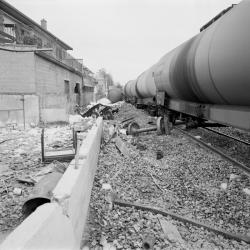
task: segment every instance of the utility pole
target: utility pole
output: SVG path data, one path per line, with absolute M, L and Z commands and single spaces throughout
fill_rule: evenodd
M 105 97 L 109 96 L 108 95 L 108 87 L 107 78 L 105 74 Z

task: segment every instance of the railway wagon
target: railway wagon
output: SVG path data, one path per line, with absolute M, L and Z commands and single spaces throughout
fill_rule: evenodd
M 135 80 L 129 81 L 124 87 L 124 93 L 126 100 L 131 101 L 139 107 L 152 107 L 167 116 L 169 120 L 174 123 L 177 118 L 192 122 L 194 124 L 201 124 L 205 121 L 209 120 L 219 124 L 228 125 L 248 131 L 250 131 L 250 34 L 249 30 L 250 18 L 250 0 L 244 0 L 238 4 L 230 6 L 228 9 L 224 10 L 209 22 L 201 28 L 200 33 L 190 39 L 163 56 L 158 62 L 138 76 Z

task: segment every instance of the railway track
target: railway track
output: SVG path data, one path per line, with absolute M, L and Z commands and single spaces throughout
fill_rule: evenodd
M 155 238 L 155 246 L 159 249 L 176 249 L 174 243 L 164 241 L 162 222 L 167 221 L 175 225 L 187 249 L 214 249 L 218 248 L 227 249 L 249 249 L 249 239 L 245 237 L 248 231 L 248 223 L 249 207 L 245 189 L 249 187 L 249 180 L 248 175 L 229 164 L 219 158 L 214 154 L 209 154 L 193 143 L 176 130 L 169 136 L 156 136 L 156 125 L 151 133 L 139 133 L 134 137 L 120 133 L 120 137 L 127 149 L 126 155 L 121 153 L 116 145 L 116 141 L 109 141 L 101 151 L 96 179 L 93 190 L 91 212 L 96 217 L 96 211 L 101 211 L 98 224 L 93 223 L 90 233 L 89 244 L 95 244 L 101 230 L 106 238 L 116 239 L 122 249 L 136 248 L 143 245 L 145 237 L 143 228 L 147 228 Z M 145 111 L 137 110 L 130 104 L 124 104 L 118 114 L 117 120 L 125 122 L 133 115 L 134 122 L 143 128 L 148 128 L 148 122 L 153 120 Z M 109 183 L 115 191 L 112 202 L 114 206 L 112 210 L 108 210 L 108 203 L 105 207 L 106 198 L 104 192 L 100 192 L 103 183 Z M 215 135 L 199 129 L 199 132 L 205 133 L 209 136 L 201 139 L 210 142 L 209 137 L 215 144 L 217 139 L 220 146 L 224 144 L 228 147 L 235 147 L 233 143 L 226 143 L 230 139 L 221 140 L 220 135 Z M 104 221 L 109 223 L 114 230 L 110 231 L 109 226 L 100 228 L 100 224 L 104 225 Z M 157 155 L 158 151 L 162 152 L 163 157 L 158 160 Z M 239 135 L 240 140 L 249 139 L 244 135 Z M 179 124 L 176 128 L 182 128 Z
M 212 151 L 223 158 L 224 159 L 231 163 L 238 168 L 242 169 L 249 177 L 250 175 L 250 167 L 244 164 L 233 158 L 214 146 L 209 143 L 206 142 L 186 131 L 180 128 L 176 127 L 174 128 L 194 141 L 206 148 Z M 213 130 L 214 129 L 205 128 L 204 130 L 210 131 L 220 135 L 234 140 L 244 144 L 250 146 L 250 143 L 247 142 L 232 136 Z
M 201 128 L 203 129 L 216 134 L 226 137 L 233 140 L 241 143 L 245 145 L 250 146 L 250 142 L 245 141 L 240 139 L 233 136 L 231 136 L 227 134 L 221 132 L 210 128 Z

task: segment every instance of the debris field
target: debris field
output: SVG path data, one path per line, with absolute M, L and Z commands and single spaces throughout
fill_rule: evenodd
M 55 161 L 49 164 L 45 164 L 41 162 L 41 128 L 32 128 L 24 131 L 15 129 L 13 130 L 2 130 L 0 133 L 0 179 L 1 183 L 0 188 L 1 197 L 0 202 L 0 235 L 5 235 L 9 233 L 19 225 L 23 221 L 24 217 L 22 211 L 22 206 L 31 194 L 35 184 L 45 175 L 52 171 L 54 167 L 65 168 L 69 164 Z M 72 147 L 72 131 L 70 126 L 63 125 L 51 126 L 45 129 L 45 149 L 56 149 Z
M 173 129 L 170 135 L 157 135 L 156 131 L 144 133 L 134 136 L 126 135 L 126 127 L 122 128 L 124 120 L 132 118 L 142 127 L 150 127 L 155 126 L 155 118 L 151 117 L 145 111 L 139 110 L 129 104 L 123 103 L 118 105 L 119 111 L 113 120 L 104 121 L 104 138 L 101 146 L 97 170 L 93 186 L 90 204 L 88 224 L 83 237 L 82 246 L 91 249 L 240 249 L 249 249 L 250 229 L 250 179 L 246 174 L 210 151 L 203 148 L 193 142 L 178 131 Z M 67 168 L 68 163 L 54 161 L 49 164 L 41 163 L 41 128 L 32 128 L 27 130 L 8 129 L 0 131 L 0 174 L 1 178 L 0 223 L 0 240 L 18 226 L 23 220 L 22 206 L 29 196 L 38 180 L 54 168 Z M 68 125 L 52 126 L 45 129 L 45 149 L 57 149 L 72 148 L 73 144 L 72 135 L 72 126 Z M 249 165 L 249 158 L 242 148 L 223 141 L 222 145 L 218 145 L 234 155 L 239 155 L 243 162 Z M 191 132 L 214 142 L 219 141 L 214 134 L 210 135 L 197 130 Z M 232 129 L 232 134 L 245 140 L 249 140 L 249 134 Z M 229 128 L 223 130 L 230 134 Z

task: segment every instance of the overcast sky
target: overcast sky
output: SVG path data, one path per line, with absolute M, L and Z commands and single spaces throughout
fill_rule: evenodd
M 118 81 L 123 84 L 129 80 L 136 78 L 139 74 L 158 60 L 167 52 L 199 32 L 200 27 L 202 26 L 221 11 L 234 3 L 239 3 L 239 0 L 6 0 L 11 4 L 35 21 L 39 23 L 42 18 L 46 19 L 48 23 L 48 30 L 75 49 L 69 53 L 78 58 L 82 58 L 85 65 L 95 72 L 100 68 L 104 68 L 111 73 L 115 81 Z

